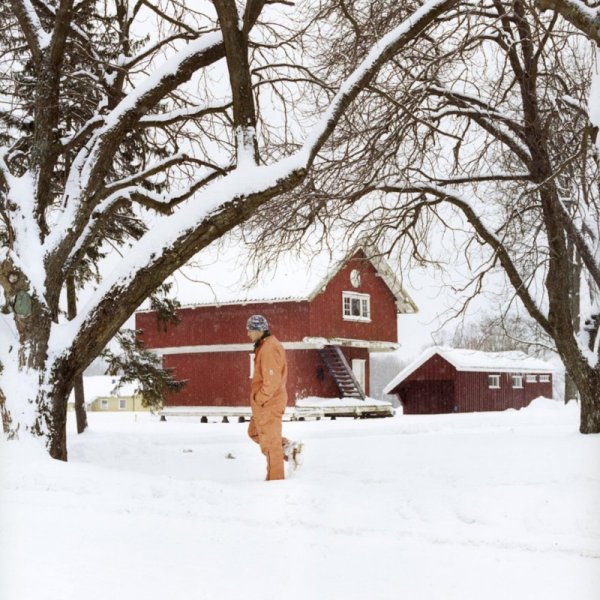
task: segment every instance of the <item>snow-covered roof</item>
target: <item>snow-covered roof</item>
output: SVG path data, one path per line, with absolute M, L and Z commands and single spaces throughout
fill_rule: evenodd
M 325 250 L 318 251 L 307 247 L 291 252 L 281 253 L 277 260 L 258 266 L 250 260 L 249 249 L 242 244 L 230 244 L 226 246 L 219 245 L 215 248 L 210 247 L 198 254 L 193 262 L 179 270 L 169 281 L 174 282 L 173 292 L 184 307 L 217 306 L 229 304 L 246 304 L 266 302 L 310 301 L 319 293 L 357 251 L 363 251 L 379 274 L 396 298 L 399 312 L 412 313 L 417 311 L 416 305 L 402 286 L 398 275 L 385 259 L 358 246 L 349 249 Z
M 384 389 L 384 393 L 390 393 L 400 383 L 436 354 L 442 357 L 459 371 L 487 372 L 536 373 L 551 373 L 555 370 L 554 366 L 547 362 L 530 356 L 523 352 L 517 351 L 495 352 L 488 352 L 465 349 L 460 349 L 438 346 L 434 346 L 424 351 L 420 356 L 401 371 Z
M 92 402 L 98 398 L 115 397 L 125 398 L 135 395 L 136 384 L 132 383 L 125 384 L 115 393 L 111 393 L 118 383 L 118 377 L 108 376 L 83 376 L 85 402 L 88 403 Z M 68 402 L 74 402 L 74 393 L 72 391 Z

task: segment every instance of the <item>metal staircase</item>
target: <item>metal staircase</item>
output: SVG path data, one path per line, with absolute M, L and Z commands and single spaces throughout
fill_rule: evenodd
M 333 378 L 339 390 L 341 397 L 354 398 L 364 400 L 366 396 L 339 346 L 335 345 L 327 345 L 319 351 L 323 361 Z

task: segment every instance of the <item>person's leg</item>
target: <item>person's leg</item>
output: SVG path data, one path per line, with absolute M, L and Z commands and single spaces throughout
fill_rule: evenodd
M 289 457 L 289 451 L 291 447 L 294 444 L 290 440 L 284 437 L 282 437 L 282 448 L 284 457 L 284 461 L 288 461 Z
M 257 426 L 255 417 L 253 416 L 252 415 L 247 431 L 248 435 L 255 443 L 260 444 L 259 438 L 259 434 Z
M 256 427 L 261 448 L 267 459 L 267 480 L 271 480 L 284 479 L 284 458 L 282 438 L 282 428 L 281 415 L 275 414 L 268 410 L 256 415 Z

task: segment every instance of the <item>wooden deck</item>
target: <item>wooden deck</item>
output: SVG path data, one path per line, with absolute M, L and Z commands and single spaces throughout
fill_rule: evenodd
M 306 406 L 287 407 L 283 416 L 284 421 L 318 420 L 322 418 L 335 418 L 339 417 L 362 418 L 385 417 L 393 416 L 394 412 L 391 406 L 376 404 L 370 404 L 366 402 L 356 406 L 342 405 L 338 406 L 332 405 L 310 407 Z M 165 421 L 169 418 L 192 418 L 197 419 L 201 422 L 245 422 L 251 420 L 251 407 L 198 407 L 182 406 L 180 407 L 166 407 L 158 412 L 161 421 Z

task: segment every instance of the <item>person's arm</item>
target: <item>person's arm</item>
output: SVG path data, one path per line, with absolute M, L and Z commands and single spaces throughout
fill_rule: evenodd
M 265 348 L 261 351 L 260 372 L 262 380 L 261 386 L 255 395 L 255 399 L 260 406 L 265 406 L 281 388 L 284 362 L 284 357 L 279 347 Z

